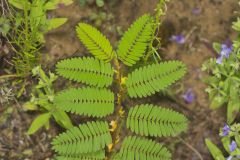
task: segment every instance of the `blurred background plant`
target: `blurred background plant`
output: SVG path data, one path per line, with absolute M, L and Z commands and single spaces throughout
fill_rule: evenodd
M 218 58 L 212 58 L 206 61 L 202 66 L 202 70 L 207 72 L 209 74 L 204 80 L 205 83 L 209 85 L 206 91 L 209 95 L 211 103 L 209 108 L 216 109 L 222 106 L 227 105 L 227 120 L 229 124 L 233 122 L 239 112 L 240 108 L 240 89 L 239 91 L 240 83 L 240 71 L 239 73 L 240 65 L 240 40 L 239 38 L 232 42 L 228 41 L 222 44 L 218 43 L 213 43 L 213 47 L 216 53 L 218 53 Z M 240 21 L 238 18 L 237 22 L 233 22 L 233 28 L 238 32 L 240 32 Z
M 221 142 L 222 142 L 224 148 L 227 153 L 226 155 L 224 153 L 226 152 L 222 152 L 211 140 L 207 139 L 205 139 L 205 142 L 211 154 L 215 160 L 239 160 L 240 158 L 240 124 L 238 123 L 239 124 L 234 124 L 230 126 L 226 124 L 225 125 L 220 131 Z M 227 155 L 227 157 L 225 156 Z
M 72 127 L 73 126 L 70 119 L 66 113 L 55 106 L 53 103 L 54 98 L 55 94 L 53 87 L 53 83 L 57 78 L 57 76 L 53 73 L 49 72 L 49 76 L 45 74 L 41 67 L 39 66 L 38 66 L 32 69 L 32 74 L 33 76 L 38 78 L 38 84 L 35 86 L 33 88 L 31 100 L 23 105 L 23 109 L 27 111 L 37 111 L 44 112 L 35 118 L 35 119 L 32 123 L 28 131 L 28 134 L 32 134 L 34 133 L 42 127 L 44 126 L 48 130 L 50 126 L 50 118 L 53 117 L 56 122 L 62 127 L 68 129 Z
M 27 78 L 31 73 L 32 68 L 38 64 L 41 57 L 40 54 L 40 50 L 44 44 L 45 41 L 44 36 L 45 33 L 60 26 L 68 20 L 65 18 L 47 18 L 46 13 L 49 10 L 60 8 L 73 2 L 72 0 L 64 0 L 66 1 L 58 0 L 50 1 L 42 0 L 44 1 L 34 0 L 30 2 L 27 0 L 11 0 L 5 1 L 2 5 L 4 16 L 0 19 L 2 34 L 4 35 L 11 47 L 10 47 L 14 54 L 12 59 L 10 63 L 15 70 L 15 74 L 1 76 L 1 78 L 18 77 L 14 84 L 21 84 L 21 89 L 19 89 L 18 96 L 22 95 L 25 89 Z
M 78 0 L 79 5 L 82 6 L 83 6 L 95 3 L 98 7 L 103 7 L 105 3 L 105 0 Z

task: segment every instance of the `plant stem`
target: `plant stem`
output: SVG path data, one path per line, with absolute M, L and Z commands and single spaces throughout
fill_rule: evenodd
M 0 79 L 12 78 L 19 77 L 17 74 L 7 74 L 9 75 L 4 75 L 0 76 Z
M 150 41 L 148 49 L 149 49 L 149 50 L 144 58 L 144 63 L 146 63 L 151 55 L 154 54 L 154 50 L 158 49 L 159 47 L 160 49 L 160 40 L 155 36 L 157 36 L 162 22 L 161 23 L 160 17 L 164 15 L 165 13 L 162 8 L 163 8 L 168 0 L 159 0 L 159 2 L 156 9 L 154 26 L 154 32 L 153 30 L 151 41 Z M 158 42 L 157 47 L 154 47 L 153 44 L 156 39 Z
M 125 123 L 125 119 L 123 117 L 122 112 L 124 112 L 122 105 L 124 92 L 124 88 L 122 84 L 122 80 L 121 69 L 119 62 L 117 58 L 114 58 L 113 62 L 115 67 L 116 76 L 115 79 L 117 83 L 117 87 L 115 88 L 118 88 L 117 97 L 116 107 L 115 112 L 116 119 L 115 120 L 117 124 L 117 128 L 112 132 L 113 143 L 112 150 L 108 159 L 112 159 L 112 158 L 115 154 L 117 152 L 116 145 L 118 142 L 119 138 L 122 128 Z

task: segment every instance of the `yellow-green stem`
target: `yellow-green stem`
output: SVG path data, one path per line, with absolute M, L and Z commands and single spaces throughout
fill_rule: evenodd
M 116 86 L 117 84 L 116 88 L 118 88 L 117 96 L 116 109 L 115 108 L 116 113 L 115 114 L 116 118 L 115 120 L 117 124 L 117 127 L 112 133 L 113 144 L 112 149 L 108 158 L 110 160 L 112 157 L 116 152 L 117 151 L 116 146 L 117 143 L 116 143 L 120 135 L 122 128 L 122 127 L 124 124 L 124 118 L 121 116 L 124 116 L 120 113 L 124 112 L 123 109 L 122 105 L 124 89 L 121 81 L 122 81 L 121 69 L 120 66 L 119 62 L 117 58 L 114 58 L 113 62 L 115 67 L 116 76 L 115 79 L 117 83 Z

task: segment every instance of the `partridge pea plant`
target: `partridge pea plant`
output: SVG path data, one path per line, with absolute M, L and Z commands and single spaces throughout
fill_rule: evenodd
M 236 160 L 240 159 L 240 124 L 234 124 L 230 126 L 226 124 L 221 130 L 220 132 L 221 140 L 222 144 L 228 155 L 227 154 L 227 158 L 226 158 L 219 148 L 208 139 L 205 140 L 207 146 L 210 152 L 215 160 Z
M 56 64 L 56 72 L 61 76 L 73 81 L 79 82 L 85 84 L 82 88 L 73 88 L 62 91 L 54 98 L 54 103 L 57 108 L 82 116 L 91 118 L 91 120 L 78 126 L 74 127 L 59 135 L 52 141 L 53 149 L 56 153 L 56 159 L 66 159 L 70 160 L 91 159 L 102 160 L 106 159 L 125 160 L 131 160 L 135 159 L 148 160 L 171 159 L 171 155 L 168 149 L 162 145 L 148 138 L 151 137 L 159 137 L 174 136 L 187 129 L 187 118 L 183 115 L 170 109 L 146 103 L 141 104 L 137 104 L 137 99 L 151 96 L 160 91 L 165 89 L 176 81 L 183 77 L 186 71 L 186 67 L 181 61 L 170 61 L 159 63 L 154 63 L 134 69 L 133 66 L 144 57 L 151 42 L 155 31 L 155 19 L 147 13 L 138 19 L 131 26 L 124 34 L 117 46 L 117 50 L 115 51 L 109 41 L 100 31 L 88 24 L 83 23 L 79 23 L 76 29 L 77 34 L 80 40 L 94 57 L 79 57 L 62 60 Z M 133 69 L 131 73 L 125 75 L 124 65 Z M 129 98 L 133 99 L 136 105 L 130 105 Z M 107 120 L 110 120 L 112 127 L 109 127 Z M 122 132 L 127 128 L 130 132 Z M 118 142 L 122 142 L 121 146 Z
M 209 76 L 204 80 L 208 85 L 207 92 L 211 101 L 210 108 L 216 109 L 222 106 L 227 105 L 227 117 L 228 123 L 232 123 L 236 117 L 239 111 L 240 107 L 240 89 L 239 91 L 240 83 L 240 71 L 239 73 L 240 65 L 240 40 L 238 37 L 233 43 L 227 42 L 223 44 L 216 43 L 212 44 L 215 50 L 219 54 L 218 59 L 212 58 L 205 63 L 202 68 L 203 70 L 208 72 Z M 240 32 L 240 20 L 233 23 L 233 28 L 238 32 Z

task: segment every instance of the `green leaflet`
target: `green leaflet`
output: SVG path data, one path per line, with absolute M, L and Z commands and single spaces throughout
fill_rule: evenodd
M 54 159 L 59 160 L 105 160 L 105 152 L 104 150 L 100 150 L 100 151 L 88 153 L 82 154 L 66 155 L 59 155 Z
M 137 134 L 139 134 L 143 136 L 152 136 L 156 137 L 169 136 L 175 136 L 181 132 L 186 130 L 188 121 L 185 116 L 179 113 L 166 108 L 163 108 L 149 104 L 143 104 L 139 106 L 136 106 L 130 109 L 127 119 L 127 128 L 128 128 L 133 132 Z
M 83 115 L 95 117 L 103 117 L 113 113 L 114 109 L 114 95 L 110 90 L 104 89 L 100 89 L 88 87 L 84 88 L 76 89 L 70 89 L 62 92 L 57 95 L 54 100 L 54 104 L 61 109 L 65 111 Z
M 169 61 L 167 62 L 159 63 L 146 66 L 137 69 L 132 72 L 132 73 L 128 74 L 126 84 L 129 96 L 133 98 L 135 98 L 140 97 L 140 98 L 149 96 L 155 94 L 155 93 L 165 89 L 179 79 L 184 76 L 186 71 L 186 67 L 182 62 L 178 61 Z
M 108 144 L 112 143 L 112 139 L 109 131 L 109 127 L 107 123 L 108 122 L 97 121 L 95 122 L 88 122 L 84 124 L 79 125 L 78 127 L 74 127 L 61 134 L 55 138 L 52 142 L 53 147 L 52 147 L 58 154 L 59 155 L 64 155 L 71 156 L 88 153 L 95 152 L 105 148 Z
M 152 37 L 152 33 L 154 32 L 154 21 L 153 17 L 147 14 L 146 14 L 141 17 L 133 24 L 131 26 L 128 30 L 123 36 L 120 42 L 119 43 L 117 52 L 118 56 L 118 57 L 125 65 L 130 66 L 134 65 L 143 56 Z
M 97 58 L 104 61 L 108 62 L 113 59 L 114 53 L 113 49 L 108 39 L 100 32 L 95 28 L 90 25 L 83 23 L 79 23 L 77 27 L 76 28 L 77 34 L 79 38 L 81 41 L 89 51 L 92 54 Z
M 106 87 L 111 85 L 113 80 L 113 68 L 112 68 L 110 63 L 106 63 L 97 59 L 90 57 L 84 57 L 82 58 L 76 58 L 66 59 L 61 61 L 57 63 L 56 68 L 56 72 L 60 75 L 71 80 L 88 84 L 89 85 L 100 87 Z
M 119 152 L 114 158 L 114 160 L 171 160 L 171 154 L 168 149 L 162 146 L 162 145 L 151 140 L 134 136 L 129 136 L 124 139 L 122 146 Z

